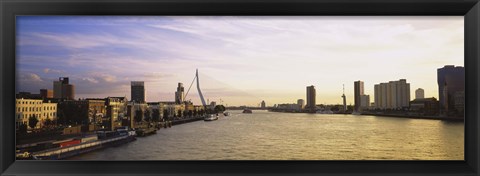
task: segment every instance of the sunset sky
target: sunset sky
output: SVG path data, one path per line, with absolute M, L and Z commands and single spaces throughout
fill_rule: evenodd
M 213 17 L 137 16 L 133 17 L 83 16 L 19 16 L 17 20 L 17 90 L 38 93 L 41 88 L 53 89 L 53 81 L 61 77 L 70 77 L 70 82 L 76 86 L 76 98 L 101 98 L 109 96 L 127 96 L 130 100 L 130 81 L 145 81 L 148 101 L 173 101 L 177 83 L 183 81 L 186 91 L 195 75 L 195 68 L 199 69 L 202 92 L 207 99 L 230 105 L 245 105 L 256 106 L 264 99 L 268 106 L 281 103 L 295 103 L 297 99 L 306 99 L 306 86 L 313 85 L 317 88 L 317 103 L 341 104 L 342 85 L 344 83 L 348 104 L 353 104 L 353 81 L 360 80 L 365 81 L 365 94 L 369 94 L 372 102 L 374 84 L 405 78 L 410 85 L 412 100 L 416 88 L 424 88 L 426 97 L 438 97 L 438 87 L 436 82 L 437 70 L 445 65 L 464 66 L 464 27 L 463 16 L 447 17 L 443 16 L 427 17 L 307 17 L 303 16 L 291 17 Z M 194 84 L 187 98 L 197 104 L 201 104 Z

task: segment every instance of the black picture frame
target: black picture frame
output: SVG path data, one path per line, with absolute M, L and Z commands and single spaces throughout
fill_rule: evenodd
M 459 175 L 470 176 L 479 175 L 480 164 L 479 159 L 479 105 L 480 97 L 478 93 L 479 89 L 480 27 L 480 5 L 478 0 L 174 0 L 56 0 L 0 0 L 1 17 L 0 24 L 1 44 L 0 51 L 1 55 L 0 64 L 1 72 L 0 85 L 0 167 L 1 175 L 181 175 L 363 175 Z M 465 17 L 465 68 L 466 72 L 465 143 L 465 161 L 39 161 L 15 161 L 15 134 L 14 129 L 15 89 L 15 20 L 16 15 L 262 15 L 358 15 L 389 16 L 395 15 L 410 16 L 436 16 L 457 15 Z

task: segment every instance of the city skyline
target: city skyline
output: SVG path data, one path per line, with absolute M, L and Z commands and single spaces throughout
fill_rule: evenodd
M 457 17 L 34 17 L 22 16 L 17 19 L 17 91 L 28 91 L 35 93 L 44 88 L 53 89 L 52 82 L 60 77 L 70 77 L 70 83 L 75 85 L 76 98 L 89 98 L 115 96 L 130 96 L 130 81 L 145 81 L 147 101 L 174 101 L 177 84 L 181 81 L 187 89 L 193 77 L 195 69 L 199 69 L 203 94 L 211 101 L 223 100 L 227 105 L 244 105 L 257 106 L 263 99 L 269 105 L 294 102 L 298 99 L 305 99 L 305 86 L 315 85 L 317 104 L 342 104 L 342 84 L 345 84 L 345 92 L 348 104 L 353 104 L 353 82 L 359 80 L 364 82 L 365 95 L 373 96 L 374 84 L 393 80 L 406 79 L 414 90 L 421 88 L 425 90 L 425 97 L 438 97 L 437 74 L 436 70 L 446 65 L 463 66 L 463 17 Z M 196 91 L 192 88 L 186 100 L 190 99 L 196 104 L 201 104 Z M 413 90 L 410 97 L 414 97 Z

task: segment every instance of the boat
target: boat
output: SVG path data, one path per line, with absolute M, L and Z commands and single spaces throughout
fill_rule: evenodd
M 75 156 L 81 154 L 108 147 L 115 146 L 130 142 L 136 140 L 136 135 L 135 131 L 119 129 L 115 131 L 97 131 L 96 136 L 87 136 L 80 139 L 76 139 L 68 141 L 62 141 L 58 147 L 46 149 L 41 151 L 17 153 L 17 158 L 20 159 L 48 160 L 56 160 L 63 159 Z
M 204 121 L 211 121 L 218 120 L 218 114 L 208 114 L 204 119 Z
M 223 112 L 224 116 L 230 116 L 230 112 Z
M 242 113 L 252 113 L 252 110 L 250 109 L 244 109 Z

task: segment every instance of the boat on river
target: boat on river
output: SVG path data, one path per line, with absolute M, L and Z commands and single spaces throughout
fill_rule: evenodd
M 230 116 L 230 112 L 223 112 L 224 116 Z
M 204 121 L 211 121 L 218 120 L 218 114 L 208 114 L 204 119 Z

